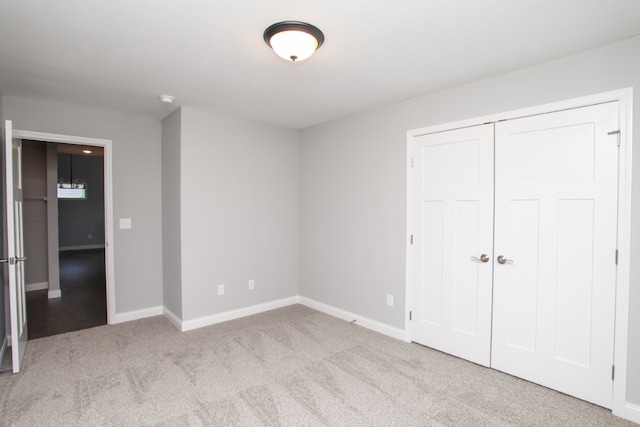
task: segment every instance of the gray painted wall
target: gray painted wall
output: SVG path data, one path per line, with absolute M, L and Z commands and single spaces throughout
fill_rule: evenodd
M 48 257 L 47 234 L 47 204 L 44 200 L 47 196 L 47 146 L 46 142 L 24 140 L 22 144 L 23 206 L 24 233 L 23 233 L 25 254 L 27 258 L 25 265 L 25 280 L 27 285 L 39 283 L 48 282 Z
M 403 328 L 405 288 L 406 166 L 406 130 L 476 117 L 629 87 L 635 87 L 634 144 L 638 144 L 640 129 L 640 36 L 609 45 L 514 72 L 478 81 L 306 129 L 301 132 L 300 163 L 300 257 L 300 294 L 399 328 Z M 627 393 L 628 402 L 640 405 L 640 263 L 632 263 L 631 279 Z M 633 189 L 632 259 L 640 255 L 640 150 L 637 146 L 633 156 Z M 385 294 L 395 295 L 395 308 L 385 306 Z
M 161 170 L 161 126 L 159 121 L 150 119 L 130 116 L 62 103 L 5 96 L 3 102 L 5 117 L 12 120 L 16 129 L 109 139 L 113 140 L 113 164 L 114 232 L 115 302 L 117 313 L 123 313 L 162 305 Z M 133 218 L 132 230 L 119 230 L 118 225 L 120 217 Z
M 70 177 L 71 155 L 73 159 L 73 179 L 84 180 L 87 184 L 87 200 L 58 200 L 59 245 L 61 250 L 86 246 L 103 245 L 105 241 L 104 206 L 104 171 L 103 166 L 104 160 L 102 156 L 74 155 L 63 153 L 58 153 L 58 179 L 63 178 L 68 181 Z
M 209 113 L 182 107 L 180 160 L 181 182 L 182 299 L 183 307 L 183 321 L 297 295 L 298 291 L 298 131 Z M 225 296 L 217 296 L 217 287 L 220 283 L 226 286 Z M 255 290 L 248 291 L 249 279 L 255 280 Z
M 179 109 L 162 120 L 162 238 L 163 260 L 163 296 L 164 306 L 182 320 L 182 281 L 181 232 L 181 196 L 180 192 L 181 180 L 181 110 Z

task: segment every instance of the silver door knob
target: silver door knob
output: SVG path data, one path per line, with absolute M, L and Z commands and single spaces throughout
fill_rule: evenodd
M 489 257 L 487 254 L 481 254 L 480 258 L 474 256 L 470 257 L 470 259 L 476 261 L 486 263 L 488 262 L 490 258 Z
M 507 258 L 501 255 L 499 255 L 496 260 L 500 264 L 504 264 L 508 262 L 510 263 L 514 263 L 514 261 Z

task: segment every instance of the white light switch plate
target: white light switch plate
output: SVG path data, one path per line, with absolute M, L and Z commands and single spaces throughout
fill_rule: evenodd
M 132 219 L 130 218 L 120 218 L 119 223 L 120 230 L 121 229 L 131 229 L 132 227 Z

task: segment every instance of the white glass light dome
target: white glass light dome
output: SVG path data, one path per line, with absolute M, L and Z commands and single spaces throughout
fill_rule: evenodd
M 308 58 L 321 46 L 324 41 L 324 34 L 317 28 L 309 24 L 297 21 L 286 21 L 274 24 L 267 28 L 264 33 L 264 40 L 273 49 L 276 54 L 285 59 L 291 61 L 301 61 Z

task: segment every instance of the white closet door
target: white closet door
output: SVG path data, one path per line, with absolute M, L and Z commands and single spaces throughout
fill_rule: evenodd
M 612 401 L 612 376 L 616 271 L 615 259 L 617 212 L 617 137 L 608 133 L 618 129 L 618 104 L 611 103 L 496 123 L 495 244 L 492 367 L 608 408 Z M 502 264 L 496 259 L 500 255 L 509 260 Z
M 490 361 L 491 327 L 492 252 L 493 240 L 493 124 L 415 137 L 413 144 L 414 167 L 413 180 L 413 212 L 414 224 L 412 308 L 412 341 L 488 366 Z

